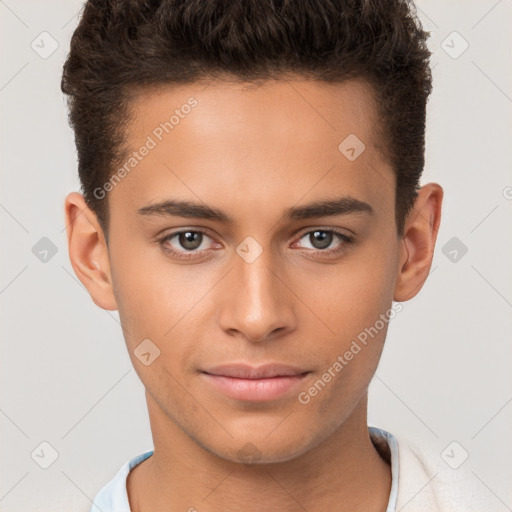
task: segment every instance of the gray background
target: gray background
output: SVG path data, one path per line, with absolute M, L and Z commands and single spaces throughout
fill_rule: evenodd
M 63 202 L 68 191 L 79 190 L 73 135 L 67 124 L 65 105 L 60 89 L 61 70 L 82 3 L 78 1 L 0 0 L 0 37 L 1 167 L 0 224 L 2 231 L 0 289 L 2 343 L 0 365 L 0 430 L 1 448 L 0 510 L 4 512 L 63 510 L 62 501 L 69 503 L 67 510 L 87 511 L 98 488 L 108 481 L 126 460 L 152 447 L 143 388 L 130 363 L 116 313 L 98 309 L 72 271 L 67 252 Z M 470 453 L 462 467 L 470 471 L 476 487 L 488 496 L 488 511 L 512 510 L 512 444 L 509 439 L 512 425 L 512 343 L 512 223 L 512 145 L 511 0 L 425 0 L 417 3 L 421 20 L 432 35 L 434 90 L 428 108 L 427 162 L 424 181 L 439 181 L 445 191 L 443 219 L 431 275 L 419 296 L 404 304 L 404 310 L 392 321 L 383 357 L 370 391 L 370 423 L 434 448 L 442 460 L 445 448 L 454 441 L 454 461 Z M 32 250 L 46 236 L 58 251 L 41 262 Z M 40 443 L 48 442 L 59 456 L 47 470 L 39 466 L 51 462 L 52 449 Z

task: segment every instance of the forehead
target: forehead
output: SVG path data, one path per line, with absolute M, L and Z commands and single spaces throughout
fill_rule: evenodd
M 349 128 L 369 145 L 376 147 L 381 145 L 376 136 L 378 119 L 374 89 L 364 80 L 352 80 L 335 84 L 319 81 L 283 79 L 253 83 L 239 83 L 224 81 L 200 82 L 184 85 L 164 85 L 138 92 L 130 103 L 132 122 L 128 124 L 127 140 L 133 142 L 144 137 L 151 129 L 156 121 L 162 123 L 171 120 L 173 134 L 177 134 L 186 130 L 192 135 L 210 140 L 230 136 L 240 143 L 248 136 L 257 137 L 254 141 L 246 140 L 242 147 L 251 147 L 253 142 L 275 140 L 270 149 L 276 147 L 285 140 L 290 144 L 300 145 L 305 139 L 311 142 L 325 138 L 327 134 L 340 139 Z M 190 109 L 186 105 L 192 102 L 191 97 L 198 105 Z M 181 123 L 186 117 L 187 123 Z
M 268 80 L 260 85 L 225 82 L 195 83 L 143 91 L 131 102 L 131 118 L 127 126 L 126 141 L 129 153 L 122 165 L 127 163 L 130 152 L 137 152 L 145 146 L 151 148 L 141 157 L 139 153 L 127 168 L 126 178 L 112 190 L 111 199 L 128 201 L 135 209 L 150 200 L 164 199 L 171 196 L 219 204 L 229 198 L 231 205 L 258 207 L 257 202 L 251 203 L 252 196 L 259 198 L 259 204 L 273 202 L 293 204 L 308 193 L 310 198 L 334 189 L 367 200 L 381 193 L 385 185 L 393 194 L 394 178 L 382 155 L 376 129 L 378 119 L 374 90 L 364 81 L 348 81 L 337 85 L 311 80 Z

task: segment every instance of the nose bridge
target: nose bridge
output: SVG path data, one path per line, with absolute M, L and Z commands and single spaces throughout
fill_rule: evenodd
M 246 240 L 237 247 L 237 253 L 234 258 L 234 270 L 230 273 L 231 277 L 228 294 L 228 299 L 221 314 L 222 327 L 226 330 L 242 333 L 246 338 L 252 341 L 264 341 L 278 332 L 282 334 L 293 327 L 295 319 L 292 305 L 286 292 L 286 288 L 278 277 L 279 271 L 276 260 L 268 248 L 264 249 L 253 240 Z

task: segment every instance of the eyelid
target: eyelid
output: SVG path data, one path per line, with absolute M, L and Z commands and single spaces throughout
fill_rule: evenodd
M 312 225 L 304 228 L 298 229 L 293 236 L 299 238 L 309 233 L 317 231 L 323 231 L 332 232 L 351 238 L 355 238 L 355 232 L 347 228 L 343 228 L 334 226 L 322 225 Z
M 355 233 L 350 230 L 333 226 L 317 226 L 313 225 L 305 228 L 302 228 L 294 233 L 293 238 L 294 240 L 298 240 L 305 236 L 305 235 L 313 233 L 317 231 L 331 232 L 342 237 L 351 238 L 351 239 L 355 238 Z

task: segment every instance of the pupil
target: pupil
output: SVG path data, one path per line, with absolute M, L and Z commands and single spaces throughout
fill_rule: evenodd
M 310 240 L 312 244 L 315 248 L 322 249 L 328 247 L 331 243 L 333 234 L 325 231 L 315 231 L 310 234 Z
M 201 233 L 195 232 L 184 232 L 179 235 L 179 241 L 183 248 L 191 250 L 196 249 L 200 246 L 201 242 Z

